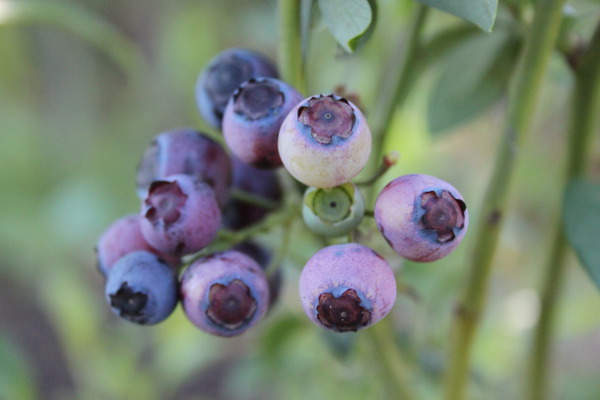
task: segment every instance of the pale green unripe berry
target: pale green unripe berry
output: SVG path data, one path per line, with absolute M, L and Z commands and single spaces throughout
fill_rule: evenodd
M 364 215 L 365 207 L 364 197 L 355 185 L 351 183 L 346 183 L 332 188 L 321 188 L 309 187 L 305 192 L 303 202 L 303 217 L 306 224 L 312 231 L 318 234 L 331 237 L 344 235 L 359 225 Z

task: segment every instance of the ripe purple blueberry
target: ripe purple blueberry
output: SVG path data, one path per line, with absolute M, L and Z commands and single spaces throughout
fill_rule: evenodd
M 280 183 L 277 175 L 274 170 L 264 169 L 260 169 L 243 162 L 233 155 L 232 159 L 234 167 L 233 178 L 231 188 L 236 189 L 267 199 L 276 204 L 280 202 L 283 195 Z M 233 230 L 239 230 L 256 223 L 260 221 L 268 215 L 270 209 L 259 205 L 247 202 L 240 199 L 231 197 L 223 209 L 223 225 L 227 228 Z
M 272 253 L 265 247 L 253 241 L 247 241 L 238 244 L 232 249 L 241 252 L 249 256 L 255 260 L 265 273 L 267 273 L 267 269 L 270 265 L 272 257 Z M 281 268 L 277 268 L 272 274 L 267 276 L 267 278 L 269 289 L 269 309 L 271 309 L 278 299 L 281 291 L 282 283 L 282 272 Z
M 236 250 L 229 250 L 199 259 L 192 263 L 183 274 L 180 285 L 180 290 L 183 308 L 188 319 L 202 330 L 214 335 L 228 337 L 239 335 L 255 325 L 266 313 L 269 302 L 269 290 L 267 280 L 261 268 L 253 258 Z
M 295 178 L 306 185 L 321 188 L 328 188 L 340 185 L 353 179 L 364 167 L 369 159 L 371 148 L 371 134 L 364 115 L 355 105 L 346 99 L 332 94 L 315 96 L 306 99 L 296 106 L 285 119 L 280 130 L 278 145 L 280 156 L 285 167 Z
M 199 181 L 188 175 L 179 174 L 152 182 L 142 205 L 141 214 L 143 218 L 141 222 L 142 233 L 150 245 L 162 252 L 178 256 L 193 253 L 204 248 L 215 238 L 221 223 L 221 213 L 214 195 L 214 191 L 206 183 Z
M 196 83 L 195 89 L 197 106 L 200 113 L 209 124 L 216 128 L 220 128 L 225 108 L 230 97 L 238 86 L 251 78 L 262 77 L 278 77 L 277 70 L 273 62 L 261 54 L 247 49 L 231 48 L 218 54 L 210 60 L 208 64 L 201 72 Z
M 147 325 L 155 324 L 164 320 L 172 313 L 178 301 L 177 280 L 174 270 L 155 254 L 147 251 L 135 251 L 128 254 L 118 260 L 108 274 L 105 289 L 106 299 L 112 311 L 122 318 L 135 323 Z
M 222 124 L 223 135 L 228 146 L 234 154 L 244 162 L 262 168 L 274 168 L 282 165 L 278 150 L 278 137 L 281 124 L 291 109 L 299 103 L 303 98 L 299 92 L 289 84 L 273 78 L 251 78 L 234 91 L 225 109 Z
M 469 217 L 463 197 L 452 185 L 436 177 L 420 174 L 411 174 L 398 177 L 390 182 L 381 191 L 376 201 L 374 213 L 378 228 L 392 248 L 400 255 L 410 260 L 421 262 L 429 262 L 437 260 L 447 255 L 455 249 L 463 239 L 468 226 Z
M 182 128 L 163 132 L 156 136 L 145 151 L 137 170 L 136 181 L 138 196 L 143 199 L 150 185 L 153 181 L 162 179 L 168 176 L 179 174 L 190 175 L 209 184 L 214 190 L 219 205 L 223 206 L 228 199 L 233 167 L 229 156 L 222 146 L 204 134 L 191 128 Z
M 299 287 L 301 300 L 304 310 L 311 321 L 320 326 L 336 332 L 356 331 L 367 327 L 379 321 L 389 313 L 396 299 L 396 284 L 394 274 L 386 260 L 370 248 L 356 243 L 348 243 L 325 247 L 316 253 L 309 259 L 300 276 Z
M 96 251 L 99 271 L 106 277 L 113 266 L 115 262 L 127 254 L 136 251 L 145 250 L 156 254 L 167 262 L 171 267 L 178 267 L 181 262 L 181 258 L 167 254 L 161 253 L 152 247 L 142 235 L 140 226 L 141 218 L 140 214 L 128 214 L 114 221 L 100 236 L 96 246 Z

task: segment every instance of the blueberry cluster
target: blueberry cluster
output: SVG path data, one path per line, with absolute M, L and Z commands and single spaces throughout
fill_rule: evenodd
M 175 129 L 158 134 L 143 153 L 136 175 L 137 194 L 140 199 L 140 211 L 118 219 L 100 236 L 96 248 L 99 270 L 106 277 L 105 295 L 111 310 L 120 317 L 138 324 L 155 324 L 167 318 L 180 302 L 187 318 L 200 329 L 214 335 L 228 337 L 241 334 L 261 320 L 278 297 L 281 276 L 280 269 L 271 268 L 272 256 L 265 247 L 250 241 L 232 244 L 230 249 L 210 252 L 210 246 L 222 230 L 237 231 L 250 227 L 264 219 L 272 208 L 233 194 L 240 193 L 278 205 L 284 196 L 276 172 L 281 166 L 303 185 L 302 215 L 307 227 L 316 234 L 328 237 L 344 236 L 356 229 L 366 214 L 364 198 L 356 184 L 351 182 L 364 168 L 370 156 L 372 138 L 365 116 L 351 100 L 334 94 L 303 97 L 297 89 L 278 79 L 277 67 L 263 55 L 244 49 L 229 49 L 215 56 L 201 72 L 196 84 L 196 98 L 199 111 L 209 124 L 221 130 L 226 148 L 203 133 L 190 128 Z M 396 299 L 396 284 L 394 274 L 387 261 L 375 251 L 361 244 L 350 242 L 325 247 L 310 257 L 302 271 L 299 284 L 302 305 L 309 318 L 318 325 L 337 332 L 356 331 L 374 324 L 390 311 Z M 457 190 L 446 182 L 430 176 L 414 174 L 397 177 L 380 191 L 373 213 L 377 226 L 392 249 L 405 258 L 421 262 L 434 261 L 450 253 L 462 241 L 468 225 L 468 215 L 463 198 Z

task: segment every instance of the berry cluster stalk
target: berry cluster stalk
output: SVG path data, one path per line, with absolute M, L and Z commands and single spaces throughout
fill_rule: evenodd
M 584 174 L 591 147 L 590 145 L 598 120 L 596 112 L 600 107 L 600 24 L 599 24 L 580 62 L 575 67 L 575 84 L 571 102 L 572 106 L 570 124 L 568 132 L 569 145 L 565 181 L 565 188 L 570 180 Z M 564 281 L 566 265 L 565 259 L 568 252 L 568 244 L 565 236 L 562 218 L 558 218 L 555 235 L 551 246 L 553 250 L 549 257 L 545 272 L 541 296 L 541 309 L 540 320 L 536 327 L 534 340 L 530 359 L 531 363 L 527 389 L 527 398 L 533 400 L 540 400 L 548 398 L 548 368 L 550 361 L 554 323 L 557 311 L 557 305 Z
M 396 110 L 401 107 L 410 92 L 409 88 L 414 81 L 414 77 L 422 49 L 421 36 L 429 10 L 429 6 L 417 5 L 413 13 L 407 35 L 403 43 L 398 46 L 396 54 L 392 55 L 391 64 L 388 69 L 383 75 L 384 79 L 380 84 L 379 89 L 380 94 L 372 108 L 370 118 L 373 134 L 372 154 L 371 161 L 367 166 L 367 170 L 373 170 L 377 167 L 373 164 L 381 161 L 385 139 L 384 135 L 391 131 L 389 127 L 393 116 Z M 371 191 L 368 196 L 367 203 L 371 203 L 377 192 Z
M 305 95 L 304 74 L 304 62 L 302 52 L 302 43 L 300 17 L 301 0 L 278 0 L 280 41 L 279 39 L 279 63 L 283 80 L 289 83 L 298 90 Z
M 492 176 L 485 194 L 477 229 L 475 233 L 476 238 L 467 272 L 466 284 L 456 308 L 451 334 L 448 364 L 446 368 L 444 392 L 446 400 L 459 400 L 464 398 L 470 367 L 470 359 L 473 342 L 486 301 L 492 261 L 506 207 L 510 187 L 517 159 L 518 148 L 525 138 L 531 125 L 544 76 L 559 32 L 565 0 L 538 0 L 533 21 L 528 30 L 524 48 L 509 97 L 507 116 Z

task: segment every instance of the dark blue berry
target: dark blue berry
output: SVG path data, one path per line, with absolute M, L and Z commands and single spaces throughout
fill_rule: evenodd
M 259 53 L 245 49 L 233 48 L 224 51 L 215 56 L 201 72 L 196 83 L 195 93 L 199 112 L 206 121 L 216 128 L 220 128 L 225 108 L 230 97 L 238 86 L 251 78 L 262 77 L 269 77 L 278 78 L 277 70 L 273 62 Z
M 112 311 L 122 318 L 135 323 L 146 325 L 155 324 L 164 320 L 171 314 L 178 301 L 177 280 L 174 270 L 155 254 L 145 251 L 136 251 L 128 254 L 118 260 L 108 274 L 105 289 L 106 299 Z

